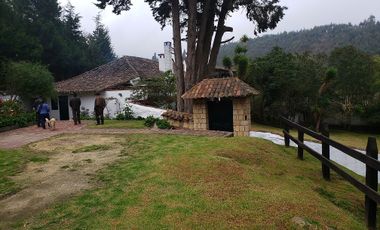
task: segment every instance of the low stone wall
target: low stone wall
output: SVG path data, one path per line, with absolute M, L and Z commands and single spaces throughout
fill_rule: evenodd
M 162 118 L 163 116 L 170 124 L 172 126 L 176 128 L 193 129 L 194 129 L 193 121 L 193 117 L 192 114 L 181 112 L 170 110 L 168 110 L 162 114 Z

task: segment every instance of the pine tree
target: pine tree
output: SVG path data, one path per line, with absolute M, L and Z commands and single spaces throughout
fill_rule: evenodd
M 99 65 L 110 62 L 116 58 L 116 55 L 113 50 L 110 37 L 108 33 L 108 29 L 101 22 L 101 17 L 99 13 L 95 18 L 96 28 L 93 32 L 89 37 L 88 39 L 89 49 L 89 54 L 90 58 L 94 61 L 92 63 L 93 67 L 99 66 Z

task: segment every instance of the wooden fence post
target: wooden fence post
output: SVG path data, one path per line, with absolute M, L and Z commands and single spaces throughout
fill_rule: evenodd
M 323 156 L 328 159 L 330 159 L 330 147 L 327 143 L 323 142 L 322 143 L 322 156 Z M 322 170 L 323 178 L 326 180 L 330 180 L 330 168 L 326 165 L 322 163 Z M 323 124 L 321 132 L 322 134 L 323 135 L 329 138 L 329 128 L 327 123 Z
M 376 229 L 376 219 L 377 203 L 373 200 L 371 199 L 367 196 L 365 196 L 365 212 L 366 222 L 368 229 Z M 378 171 L 370 166 L 366 165 L 366 185 L 372 188 L 373 190 L 377 191 L 378 185 Z M 366 155 L 373 158 L 377 160 L 378 158 L 378 150 L 376 140 L 374 137 L 369 137 L 368 140 L 366 150 Z
M 298 159 L 304 160 L 303 159 L 303 149 L 302 147 L 298 145 Z M 300 130 L 298 130 L 298 140 L 303 143 L 304 141 L 304 133 Z
M 290 138 L 286 135 L 284 135 L 285 146 L 288 147 L 289 147 L 290 143 Z M 290 130 L 288 125 L 286 123 L 284 129 L 288 134 Z

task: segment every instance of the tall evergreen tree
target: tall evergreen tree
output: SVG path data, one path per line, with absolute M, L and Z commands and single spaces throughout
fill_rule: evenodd
M 111 40 L 109 34 L 108 35 L 108 30 L 101 22 L 101 17 L 99 13 L 95 18 L 96 28 L 93 32 L 89 37 L 88 41 L 89 47 L 89 54 L 90 58 L 94 61 L 91 64 L 95 67 L 113 60 L 116 58 L 116 54 L 115 54 L 111 44 Z

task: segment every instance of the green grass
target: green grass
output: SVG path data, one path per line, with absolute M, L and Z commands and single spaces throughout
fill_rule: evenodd
M 367 142 L 369 136 L 374 136 L 378 138 L 379 140 L 380 134 L 362 133 L 354 132 L 342 130 L 330 130 L 330 138 L 334 140 L 350 147 L 352 147 L 365 150 L 364 149 L 366 148 Z M 280 135 L 283 135 L 282 131 L 283 129 L 281 128 L 265 125 L 254 123 L 253 123 L 251 127 L 251 130 L 256 131 L 260 131 L 269 132 Z M 307 135 L 305 135 L 305 140 L 308 140 L 315 141 L 317 140 Z M 291 130 L 291 134 L 296 137 L 297 136 L 297 132 L 295 130 Z
M 144 125 L 144 120 L 105 120 L 104 125 L 96 125 L 95 120 L 93 124 L 90 124 L 86 127 L 90 128 L 105 129 L 109 128 L 122 129 L 141 129 L 146 128 Z
M 43 153 L 38 153 L 28 150 L 25 148 L 23 149 L 11 150 L 0 149 L 0 198 L 5 196 L 16 192 L 20 189 L 22 185 L 17 184 L 9 178 L 21 171 L 28 162 L 42 163 L 48 161 L 48 157 Z
M 340 229 L 364 229 L 364 195 L 333 173 L 331 182 L 323 181 L 321 174 L 320 163 L 306 153 L 304 162 L 296 159 L 296 150 L 275 145 L 267 141 L 253 138 L 221 138 L 166 135 L 128 135 L 124 141 L 122 154 L 129 157 L 110 166 L 99 173 L 97 179 L 102 186 L 85 192 L 53 207 L 27 221 L 29 229 L 228 229 L 232 228 L 255 229 L 293 229 L 297 227 L 290 221 L 293 217 L 298 216 L 321 228 L 330 227 Z M 24 222 L 19 222 L 12 227 L 22 228 Z
M 108 145 L 88 145 L 90 146 L 86 146 L 73 150 L 72 153 L 91 152 L 100 151 L 105 151 L 111 149 L 112 147 Z

